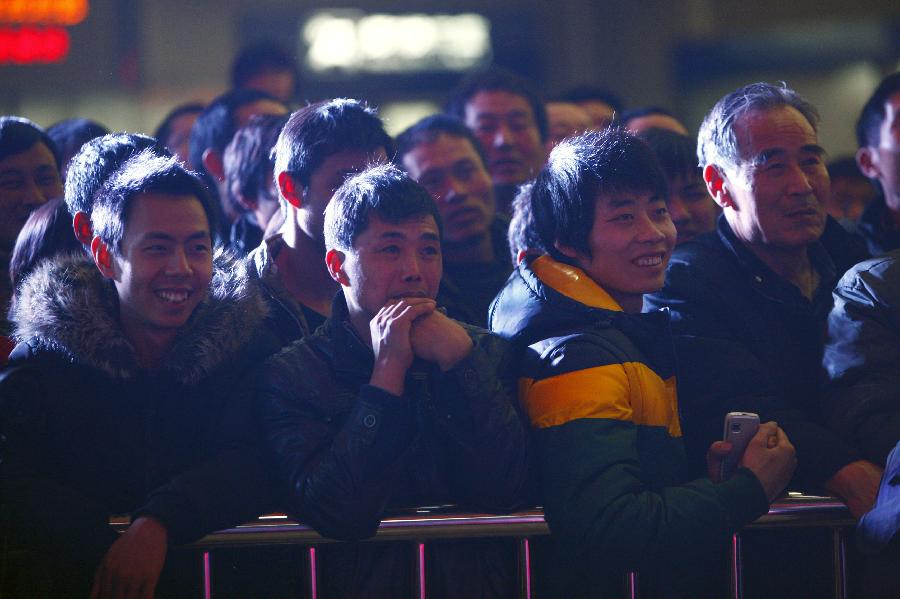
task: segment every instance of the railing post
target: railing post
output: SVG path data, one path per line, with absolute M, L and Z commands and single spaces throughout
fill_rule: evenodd
M 531 587 L 531 567 L 530 544 L 528 538 L 520 538 L 518 545 L 518 559 L 519 581 L 519 597 L 522 599 L 531 599 L 532 594 Z
M 316 546 L 310 546 L 307 551 L 307 556 L 308 566 L 310 599 L 317 599 L 317 563 Z
M 414 585 L 416 593 L 415 595 L 417 599 L 427 599 L 426 584 L 425 543 L 418 541 L 414 543 Z
M 847 599 L 846 565 L 846 537 L 842 527 L 837 526 L 832 529 L 833 541 L 834 590 L 836 599 Z
M 625 595 L 626 599 L 637 599 L 639 591 L 638 586 L 638 580 L 637 573 L 633 571 L 628 571 L 625 576 Z
M 212 599 L 211 576 L 210 551 L 204 551 L 202 556 L 204 591 L 204 599 Z
M 743 595 L 743 573 L 742 550 L 742 540 L 740 534 L 734 533 L 732 536 L 732 546 L 730 556 L 730 567 L 731 597 L 734 599 L 742 599 Z

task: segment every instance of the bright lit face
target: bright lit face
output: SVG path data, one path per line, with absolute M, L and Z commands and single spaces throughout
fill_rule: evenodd
M 768 246 L 785 249 L 798 249 L 818 240 L 824 230 L 826 215 L 824 207 L 830 184 L 824 161 L 824 152 L 811 125 L 801 113 L 792 107 L 783 106 L 764 111 L 752 111 L 738 118 L 734 125 L 740 160 L 740 164 L 734 169 L 728 169 L 724 178 L 724 190 L 719 200 L 730 226 L 737 236 L 750 246 Z
M 471 96 L 465 108 L 465 124 L 475 133 L 485 150 L 488 162 L 487 166 L 495 185 L 517 185 L 532 179 L 543 166 L 546 156 L 533 110 L 525 97 L 505 91 L 483 91 Z
M 39 141 L 28 149 L 0 160 L 0 248 L 4 248 L 8 251 L 12 250 L 17 236 L 32 211 L 49 200 L 63 195 L 63 187 L 54 157 L 45 144 Z
M 114 280 L 119 299 L 121 322 L 128 339 L 171 337 L 185 324 L 195 309 L 206 296 L 212 273 L 212 260 L 210 226 L 200 201 L 195 196 L 146 193 L 138 196 L 131 206 L 119 254 L 112 256 Z
M 590 100 L 577 103 L 578 105 L 588 113 L 592 121 L 593 128 L 599 130 L 609 127 L 612 123 L 615 117 L 615 109 L 610 105 L 598 100 Z
M 594 281 L 613 297 L 626 312 L 639 312 L 642 308 L 643 294 L 655 291 L 661 288 L 664 282 L 665 272 L 676 238 L 675 227 L 670 217 L 663 197 L 646 192 L 625 192 L 613 195 L 601 195 L 596 201 L 593 226 L 587 243 L 592 255 L 588 256 L 581 252 L 571 252 L 576 264 Z M 571 253 L 563 248 L 559 248 L 566 253 Z
M 590 116 L 576 104 L 565 102 L 551 102 L 546 104 L 549 133 L 549 137 L 545 145 L 548 152 L 560 142 L 567 137 L 573 136 L 592 128 L 592 122 Z
M 888 97 L 884 105 L 885 115 L 878 133 L 878 145 L 874 148 L 868 148 L 871 155 L 872 171 L 866 174 L 878 180 L 881 185 L 886 201 L 893 210 L 900 210 L 900 90 Z
M 376 150 L 344 150 L 328 156 L 311 175 L 308 187 L 304 188 L 300 207 L 297 212 L 297 223 L 306 236 L 319 242 L 324 252 L 324 212 L 334 193 L 344 182 L 347 178 L 364 170 L 367 165 L 387 161 L 387 155 L 383 147 Z
M 720 209 L 709 195 L 701 175 L 697 170 L 687 175 L 680 175 L 667 180 L 669 197 L 668 208 L 677 231 L 677 242 L 680 244 L 691 240 L 702 234 L 715 230 L 717 217 L 720 213 Z
M 419 216 L 397 223 L 390 223 L 372 214 L 366 229 L 356 237 L 353 249 L 345 253 L 340 269 L 347 280 L 342 283 L 344 292 L 351 315 L 361 315 L 370 320 L 389 300 L 407 297 L 423 297 L 432 299 L 436 297 L 442 274 L 441 245 L 437 224 L 432 216 Z
M 491 224 L 495 216 L 494 194 L 490 177 L 481 158 L 468 139 L 452 135 L 441 134 L 434 141 L 420 144 L 404 155 L 403 164 L 412 179 L 424 187 L 431 195 L 437 204 L 444 226 L 444 242 L 450 244 L 465 244 L 479 241 L 489 234 Z

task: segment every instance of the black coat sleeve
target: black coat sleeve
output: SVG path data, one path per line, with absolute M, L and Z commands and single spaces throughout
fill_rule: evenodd
M 827 397 L 827 409 L 830 425 L 850 443 L 860 448 L 866 458 L 877 464 L 884 465 L 888 455 L 900 439 L 900 264 L 895 257 L 879 261 L 870 267 L 848 273 L 834 291 L 835 305 L 829 317 L 828 338 L 824 355 L 824 363 L 831 382 Z

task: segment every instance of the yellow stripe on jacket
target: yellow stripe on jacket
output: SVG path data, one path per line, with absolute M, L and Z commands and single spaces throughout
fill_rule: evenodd
M 556 426 L 581 418 L 602 418 L 632 422 L 637 425 L 665 427 L 672 437 L 681 437 L 681 431 L 677 408 L 675 376 L 664 380 L 646 365 L 635 361 L 618 364 L 610 364 L 566 373 L 539 380 L 524 378 L 519 381 L 519 396 L 534 427 L 545 428 Z

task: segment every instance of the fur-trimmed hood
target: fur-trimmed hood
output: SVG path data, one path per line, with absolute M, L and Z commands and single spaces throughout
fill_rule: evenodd
M 44 261 L 19 288 L 13 316 L 15 340 L 27 343 L 34 352 L 49 351 L 62 354 L 67 360 L 93 367 L 115 378 L 128 379 L 140 370 L 133 346 L 125 337 L 118 318 L 118 298 L 112 283 L 104 278 L 87 256 L 71 255 Z M 214 261 L 213 275 L 207 298 L 199 305 L 177 337 L 160 370 L 168 372 L 183 384 L 196 385 L 252 338 L 266 316 L 267 308 L 255 282 L 248 277 L 246 261 L 236 259 L 226 253 L 218 253 Z

